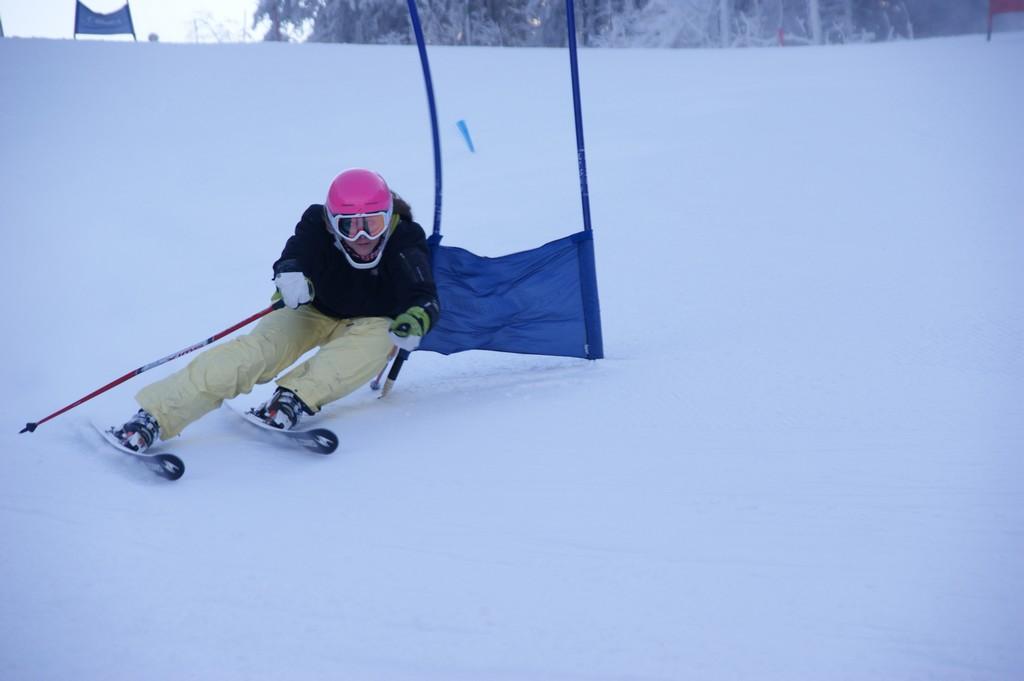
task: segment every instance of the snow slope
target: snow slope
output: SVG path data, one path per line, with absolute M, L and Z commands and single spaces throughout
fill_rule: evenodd
M 179 483 L 162 482 L 106 451 L 88 422 L 119 423 L 134 410 L 133 392 L 186 361 L 152 370 L 24 436 L 17 430 L 134 368 L 224 329 L 268 304 L 271 265 L 301 212 L 343 166 L 378 167 L 430 228 L 434 181 L 425 100 L 414 48 L 275 44 L 198 46 L 30 40 L 0 40 L 0 216 L 7 308 L 0 377 L 7 400 L 0 445 L 0 679 L 33 679 L 1008 679 L 1024 677 L 1024 315 L 1021 304 L 1024 247 L 1022 34 L 1001 34 L 991 44 L 974 37 L 851 47 L 720 51 L 583 51 L 583 102 L 607 359 L 596 362 L 496 354 L 414 355 L 387 401 L 366 389 L 324 409 L 321 421 L 343 436 L 338 453 L 326 458 L 275 448 L 222 408 L 168 444 L 189 466 Z M 567 59 L 562 50 L 431 49 L 442 123 L 446 242 L 492 256 L 532 247 L 581 227 Z M 478 153 L 469 153 L 453 123 L 468 122 Z M 237 402 L 250 405 L 269 393 L 265 386 Z

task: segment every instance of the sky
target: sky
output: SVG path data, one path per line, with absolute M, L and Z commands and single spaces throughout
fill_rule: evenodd
M 197 42 L 238 41 L 244 38 L 243 27 L 252 40 L 251 17 L 257 2 L 252 0 L 131 0 L 130 7 L 138 39 L 144 40 L 154 32 L 163 42 Z M 72 38 L 75 0 L 0 0 L 0 17 L 5 37 L 17 37 Z M 125 0 L 86 0 L 84 4 L 95 12 L 106 13 L 115 11 L 124 5 Z

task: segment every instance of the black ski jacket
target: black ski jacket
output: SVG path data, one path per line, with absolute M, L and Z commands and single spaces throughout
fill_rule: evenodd
M 294 235 L 288 239 L 280 258 L 273 265 L 274 275 L 284 272 L 301 272 L 312 281 L 314 288 L 313 306 L 322 313 L 334 318 L 375 317 L 395 317 L 415 305 L 423 307 L 431 318 L 431 327 L 436 322 L 439 312 L 436 287 L 433 279 L 425 233 L 420 225 L 410 220 L 400 220 L 387 242 L 381 260 L 375 268 L 360 270 L 352 267 L 343 254 L 334 244 L 334 239 L 327 229 L 323 204 L 313 204 L 305 211 L 296 227 Z

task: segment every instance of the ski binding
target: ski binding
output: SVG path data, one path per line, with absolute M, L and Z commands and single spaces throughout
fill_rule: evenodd
M 96 424 L 92 425 L 106 442 L 120 452 L 129 456 L 146 466 L 149 470 L 161 477 L 171 481 L 180 479 L 185 471 L 184 462 L 177 456 L 167 452 L 152 451 L 140 452 L 125 447 L 114 435 L 115 427 L 105 428 Z
M 243 412 L 231 406 L 232 410 L 247 422 L 265 431 L 287 439 L 296 444 L 319 454 L 328 455 L 335 451 L 338 445 L 338 436 L 332 431 L 325 428 L 316 428 L 305 430 L 289 430 L 279 429 L 266 423 L 256 415 L 254 408 Z

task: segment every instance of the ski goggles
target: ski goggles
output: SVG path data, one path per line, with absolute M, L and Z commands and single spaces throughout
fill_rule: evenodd
M 355 241 L 361 236 L 366 236 L 369 240 L 380 238 L 387 230 L 390 222 L 391 211 L 349 215 L 333 215 L 327 212 L 327 218 L 333 233 L 337 236 L 348 241 Z

